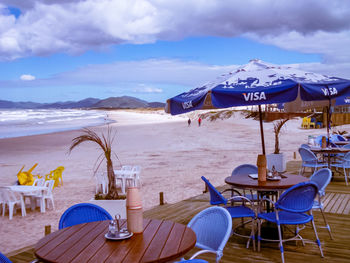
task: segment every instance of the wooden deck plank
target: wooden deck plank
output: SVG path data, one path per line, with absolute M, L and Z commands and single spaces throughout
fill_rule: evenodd
M 342 197 L 339 199 L 341 199 L 341 203 L 340 204 L 335 212 L 335 213 L 340 214 L 342 214 L 347 203 L 350 198 L 350 195 L 348 194 L 342 194 Z
M 334 203 L 332 209 L 328 212 L 332 213 L 336 213 L 344 198 L 344 195 L 346 194 L 337 194 L 335 199 L 336 201 Z
M 330 199 L 326 205 L 325 206 L 324 212 L 325 210 L 325 212 L 329 212 L 332 208 L 337 199 L 338 196 L 336 194 L 332 193 Z
M 350 214 L 350 201 L 348 201 L 348 202 L 345 208 L 344 207 L 344 212 L 342 213 L 346 214 Z

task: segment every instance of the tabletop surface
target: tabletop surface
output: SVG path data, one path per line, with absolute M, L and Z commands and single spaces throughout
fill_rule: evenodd
M 260 191 L 268 190 L 272 190 L 276 191 L 280 190 L 284 190 L 293 186 L 301 182 L 305 182 L 309 180 L 309 179 L 300 175 L 288 174 L 284 174 L 288 178 L 283 178 L 279 180 L 272 181 L 267 179 L 265 182 L 261 182 L 257 179 L 253 179 L 246 174 L 241 174 L 233 176 L 227 177 L 225 180 L 226 183 L 233 186 L 237 188 L 245 189 L 262 190 Z
M 196 240 L 195 234 L 193 230 L 181 224 L 169 221 L 150 219 L 144 219 L 144 232 L 141 234 L 134 234 L 131 238 L 120 241 L 113 241 L 107 240 L 104 236 L 108 229 L 109 220 L 81 224 L 59 230 L 48 235 L 39 241 L 35 247 L 35 254 L 38 258 L 48 262 L 164 262 L 175 259 L 185 254 L 195 246 Z M 126 226 L 126 221 L 122 220 L 121 228 Z
M 346 145 L 350 143 L 350 141 L 336 141 L 332 143 L 335 143 L 333 144 L 340 145 Z
M 23 185 L 13 185 L 11 186 L 7 186 L 7 188 L 11 189 L 13 191 L 27 193 L 25 192 L 41 191 L 49 189 L 45 186 L 39 186 Z
M 314 147 L 310 147 L 310 149 L 312 152 L 321 153 L 346 153 L 350 151 L 350 148 L 336 147 L 328 147 L 324 148 L 318 147 L 312 146 Z

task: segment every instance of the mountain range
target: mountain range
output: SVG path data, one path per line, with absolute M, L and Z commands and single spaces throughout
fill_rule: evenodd
M 0 100 L 0 108 L 13 109 L 47 109 L 54 108 L 59 109 L 82 108 L 93 108 L 116 109 L 122 109 L 145 108 L 157 108 L 164 107 L 166 103 L 158 102 L 148 102 L 134 97 L 126 96 L 120 97 L 110 97 L 106 99 L 88 98 L 83 100 L 77 101 L 70 101 L 50 103 L 23 102 L 15 102 L 3 100 Z

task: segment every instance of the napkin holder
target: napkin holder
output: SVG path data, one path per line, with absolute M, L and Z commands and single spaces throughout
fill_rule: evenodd
M 258 155 L 257 161 L 258 173 L 258 181 L 263 182 L 267 181 L 266 180 L 266 176 L 267 172 L 266 167 L 267 162 L 266 161 L 266 156 L 264 155 Z
M 129 187 L 127 191 L 126 206 L 127 204 L 127 223 L 128 229 L 130 232 L 137 233 L 142 233 L 143 231 L 143 212 L 141 199 L 140 195 L 139 188 L 135 187 Z

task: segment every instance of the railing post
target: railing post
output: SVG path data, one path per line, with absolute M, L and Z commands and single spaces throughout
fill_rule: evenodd
M 45 225 L 45 236 L 51 233 L 51 225 Z
M 160 191 L 159 196 L 160 205 L 164 205 L 164 194 L 165 193 L 161 192 Z

